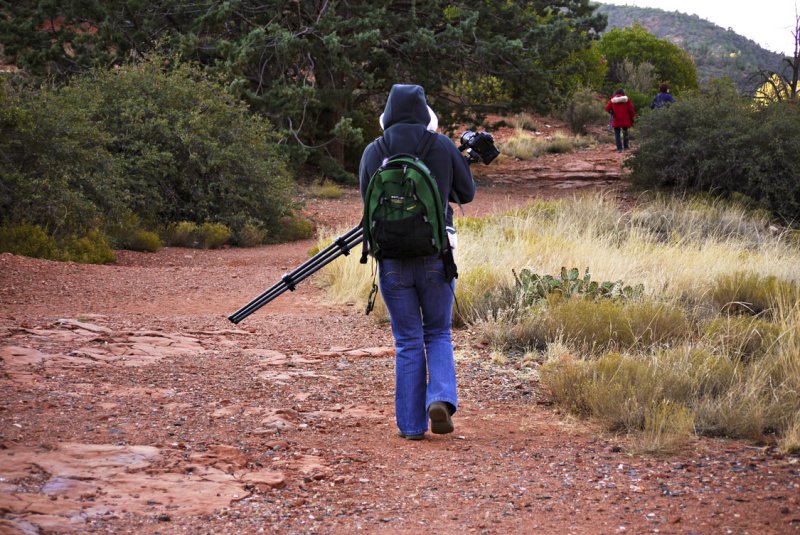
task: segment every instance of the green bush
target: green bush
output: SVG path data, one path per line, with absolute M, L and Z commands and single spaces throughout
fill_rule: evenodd
M 309 219 L 299 216 L 287 217 L 283 218 L 280 227 L 278 228 L 277 235 L 279 241 L 293 241 L 312 238 L 314 231 L 314 225 Z
M 65 88 L 13 91 L 0 79 L 0 153 L 5 157 L 0 170 L 0 225 L 37 224 L 59 241 L 105 227 L 113 243 L 134 240 L 134 247 L 151 249 L 157 245 L 150 234 L 130 235 L 134 228 L 162 228 L 180 220 L 202 225 L 211 220 L 237 232 L 249 223 L 276 237 L 287 216 L 292 216 L 294 185 L 289 174 L 286 155 L 277 132 L 266 119 L 252 113 L 243 102 L 234 98 L 220 82 L 196 67 L 169 57 L 153 55 L 134 65 L 77 76 Z M 218 247 L 224 233 L 210 227 L 203 232 L 201 246 Z M 134 216 L 142 223 L 119 225 Z
M 223 86 L 192 65 L 154 54 L 138 64 L 111 71 L 97 71 L 78 79 L 63 91 L 65 100 L 83 106 L 87 113 L 114 138 L 110 148 L 124 172 L 129 207 L 148 224 L 166 224 L 176 221 L 190 221 L 200 224 L 212 220 L 231 226 L 243 215 L 263 223 L 268 227 L 275 226 L 292 208 L 292 185 L 277 134 L 268 121 L 250 112 L 245 105 L 226 92 Z
M 5 225 L 0 228 L 0 252 L 9 252 L 13 254 L 45 259 L 69 261 L 84 263 L 109 263 L 115 261 L 115 255 L 104 234 L 97 230 L 90 230 L 81 236 L 67 236 L 59 240 L 48 234 L 39 226 L 27 224 L 19 225 Z
M 52 259 L 59 259 L 61 256 L 54 238 L 46 233 L 41 227 L 35 225 L 25 224 L 19 225 L 5 225 L 0 228 L 0 252 L 8 252 L 13 254 L 37 258 Z
M 593 91 L 585 89 L 583 90 L 575 91 L 562 115 L 574 134 L 586 134 L 586 126 L 598 124 L 601 125 L 607 122 L 607 114 L 604 109 L 604 103 L 597 100 Z
M 208 248 L 213 249 L 218 248 L 227 243 L 231 236 L 231 232 L 228 227 L 220 223 L 213 223 L 205 222 L 197 228 L 197 237 L 201 248 Z
M 187 221 L 180 221 L 169 225 L 164 236 L 164 240 L 169 246 L 190 247 L 197 247 L 199 243 L 196 238 L 197 226 L 195 223 Z
M 147 252 L 156 252 L 161 249 L 163 245 L 157 233 L 140 229 L 135 229 L 121 242 L 120 247 L 121 248 L 129 250 Z
M 223 224 L 206 222 L 200 225 L 189 221 L 182 221 L 169 226 L 165 234 L 165 241 L 170 245 L 175 246 L 195 248 L 218 248 L 227 243 L 231 237 L 232 234 L 229 228 Z
M 123 211 L 126 196 L 117 160 L 108 150 L 113 138 L 92 118 L 84 103 L 76 103 L 65 97 L 64 92 L 44 86 L 37 91 L 26 88 L 13 91 L 0 77 L 0 153 L 3 159 L 0 168 L 0 225 L 38 225 L 58 240 L 73 235 L 80 235 L 96 227 L 98 218 L 117 219 Z
M 63 250 L 62 259 L 68 261 L 99 264 L 109 263 L 115 261 L 115 255 L 104 234 L 96 230 L 92 230 L 82 236 L 72 236 L 65 239 L 62 246 Z
M 786 103 L 777 103 L 761 109 L 739 96 L 731 84 L 715 83 L 703 92 L 684 95 L 668 108 L 646 114 L 637 123 L 638 148 L 625 163 L 631 170 L 630 179 L 635 185 L 650 189 L 664 188 L 682 191 L 696 191 L 730 195 L 740 193 L 755 201 L 793 225 L 800 221 L 800 182 L 798 182 L 794 155 L 800 153 L 800 108 Z
M 579 360 L 567 359 L 547 361 L 540 370 L 542 379 L 558 403 L 577 414 L 597 417 L 610 430 L 627 432 L 648 430 L 653 433 L 654 419 L 667 419 L 661 425 L 669 426 L 672 431 L 687 434 L 691 426 L 686 426 L 686 421 L 691 419 L 684 404 L 689 389 L 688 379 L 671 370 L 657 370 L 648 359 L 622 355 L 618 353 L 608 353 L 594 360 Z M 664 402 L 675 403 L 676 413 L 669 415 L 662 413 Z
M 795 226 L 800 226 L 800 183 L 798 179 L 797 156 L 800 152 L 800 107 L 796 103 L 782 102 L 772 104 L 754 111 L 755 120 L 751 151 L 752 160 L 749 168 L 750 188 L 743 192 L 753 198 L 762 202 L 767 208 L 781 216 L 784 221 Z
M 111 244 L 114 248 L 138 251 L 157 252 L 163 245 L 157 233 L 143 229 L 140 218 L 132 212 L 128 212 L 127 214 L 111 221 L 106 224 L 105 232 L 108 237 Z
M 517 113 L 510 118 L 509 121 L 512 126 L 517 129 L 533 131 L 537 131 L 536 120 L 534 116 L 529 113 Z
M 592 301 L 574 298 L 566 299 L 555 296 L 521 314 L 519 309 L 509 308 L 496 313 L 494 318 L 502 321 L 488 322 L 482 327 L 483 333 L 492 343 L 501 348 L 522 350 L 546 348 L 548 344 L 561 340 L 590 354 L 611 350 L 647 350 L 667 346 L 692 335 L 692 327 L 683 310 L 666 304 L 644 301 L 626 303 L 608 300 Z
M 256 222 L 249 221 L 240 227 L 233 237 L 234 244 L 243 247 L 254 247 L 266 243 L 269 235 L 268 231 L 260 227 Z

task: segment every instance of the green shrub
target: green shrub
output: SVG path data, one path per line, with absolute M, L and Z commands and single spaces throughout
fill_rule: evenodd
M 227 243 L 231 236 L 231 231 L 223 224 L 206 222 L 200 225 L 187 221 L 183 221 L 170 225 L 167 230 L 165 240 L 169 245 L 194 248 L 218 248 Z
M 750 155 L 752 159 L 748 169 L 749 187 L 742 192 L 759 201 L 770 210 L 778 214 L 786 222 L 796 227 L 800 225 L 800 181 L 798 181 L 797 156 L 800 152 L 800 107 L 796 102 L 775 103 L 753 112 L 755 118 L 753 128 L 752 145 Z
M 115 261 L 115 255 L 106 238 L 100 231 L 94 230 L 81 237 L 72 236 L 65 239 L 62 245 L 63 251 L 62 256 L 63 260 L 84 263 L 104 264 Z
M 195 247 L 199 246 L 199 242 L 197 238 L 197 225 L 189 221 L 180 221 L 169 225 L 165 234 L 164 241 L 169 245 L 183 247 Z
M 797 413 L 795 416 L 788 429 L 783 435 L 780 440 L 779 443 L 781 450 L 788 454 L 796 455 L 800 454 L 800 413 Z
M 234 235 L 234 243 L 239 246 L 244 247 L 254 247 L 266 243 L 269 235 L 268 231 L 262 228 L 255 222 L 249 221 L 239 228 L 239 229 Z
M 555 136 L 545 144 L 545 152 L 552 154 L 562 154 L 571 152 L 576 149 L 574 142 L 568 138 L 561 136 Z
M 586 134 L 586 125 L 601 125 L 607 122 L 608 115 L 605 111 L 603 102 L 598 101 L 593 91 L 586 89 L 575 91 L 562 115 L 574 134 Z
M 7 252 L 18 255 L 47 259 L 59 259 L 61 256 L 55 239 L 49 235 L 39 226 L 28 224 L 22 224 L 20 225 L 5 225 L 0 228 L 0 252 Z
M 595 360 L 558 359 L 546 362 L 540 369 L 542 380 L 559 404 L 578 414 L 598 418 L 609 430 L 632 432 L 645 430 L 652 435 L 686 435 L 690 429 L 686 422 L 691 420 L 691 415 L 687 413 L 685 403 L 686 381 L 669 370 L 657 370 L 648 359 L 626 356 L 616 353 L 608 353 Z M 666 404 L 673 406 L 669 414 L 664 414 Z M 653 449 L 654 436 L 651 436 L 649 449 Z
M 136 251 L 151 252 L 156 252 L 162 248 L 162 243 L 157 233 L 140 229 L 135 229 L 120 242 L 120 248 Z
M 626 162 L 631 169 L 630 179 L 634 184 L 648 189 L 663 188 L 724 194 L 742 193 L 793 225 L 800 221 L 800 189 L 793 155 L 800 153 L 800 108 L 786 103 L 777 103 L 761 109 L 739 96 L 733 86 L 717 82 L 701 93 L 684 95 L 668 108 L 644 115 L 637 123 L 638 148 Z
M 309 219 L 299 216 L 286 217 L 281 220 L 281 224 L 277 232 L 277 237 L 279 241 L 293 241 L 312 238 L 314 233 L 314 225 Z
M 584 148 L 591 145 L 591 141 L 585 138 L 577 137 L 569 137 L 561 135 L 555 135 L 550 138 L 538 137 L 522 130 L 516 130 L 511 136 L 499 145 L 501 152 L 507 156 L 525 160 L 530 159 L 534 159 L 545 154 L 568 153 L 580 148 Z
M 123 211 L 126 195 L 117 161 L 108 149 L 113 139 L 102 126 L 91 118 L 84 103 L 77 103 L 66 97 L 63 91 L 43 86 L 36 91 L 26 88 L 13 92 L 0 77 L 0 107 L 3 111 L 0 120 L 0 154 L 4 155 L 0 169 L 0 225 L 32 224 L 44 228 L 57 240 L 86 233 L 96 227 L 98 218 L 116 219 Z
M 149 231 L 142 228 L 140 218 L 132 212 L 128 213 L 107 223 L 105 232 L 114 248 L 138 251 L 155 252 L 161 249 L 162 245 L 160 237 L 154 232 Z
M 675 451 L 686 444 L 694 433 L 695 423 L 694 414 L 689 407 L 681 403 L 676 403 L 669 400 L 654 400 L 645 412 L 645 419 L 642 431 L 636 441 L 638 450 L 647 453 L 667 453 Z
M 690 348 L 687 352 L 683 347 L 675 351 L 685 353 L 688 366 L 686 372 L 690 377 L 693 390 L 693 396 L 697 399 L 711 399 L 719 397 L 729 390 L 737 376 L 737 364 L 723 351 L 719 351 L 717 347 L 712 346 L 716 351 L 710 351 L 703 348 L 696 347 Z M 665 354 L 663 358 L 669 361 L 669 354 Z
M 648 93 L 634 90 L 626 91 L 626 94 L 634 105 L 634 109 L 637 115 L 637 119 L 640 118 L 643 113 L 649 112 L 649 105 L 652 100 L 652 96 Z M 636 130 L 631 131 L 631 140 L 638 141 L 638 137 L 636 134 Z M 636 123 L 638 127 L 638 123 Z
M 498 347 L 517 350 L 544 349 L 549 344 L 559 340 L 590 354 L 616 349 L 628 350 L 635 348 L 645 351 L 671 344 L 692 335 L 692 327 L 683 310 L 670 305 L 646 301 L 627 303 L 607 300 L 593 301 L 582 299 L 565 299 L 555 294 L 539 305 L 525 310 L 520 301 L 516 307 L 510 305 L 487 315 L 490 320 L 477 325 L 483 334 Z
M 39 226 L 27 224 L 0 227 L 0 252 L 9 252 L 15 254 L 37 258 L 99 264 L 108 263 L 115 261 L 115 255 L 104 234 L 97 230 L 91 230 L 82 236 L 67 236 L 59 240 L 48 234 Z
M 226 225 L 219 223 L 213 223 L 205 222 L 197 228 L 196 234 L 198 243 L 201 248 L 206 248 L 213 249 L 218 248 L 227 243 L 231 236 L 231 232 Z
M 497 273 L 485 266 L 476 266 L 460 273 L 456 287 L 456 299 L 457 305 L 454 311 L 454 323 L 459 326 L 492 317 L 501 312 L 505 313 L 509 310 L 521 311 L 522 307 L 518 301 L 516 293 L 512 288 L 508 288 L 505 281 L 501 280 Z

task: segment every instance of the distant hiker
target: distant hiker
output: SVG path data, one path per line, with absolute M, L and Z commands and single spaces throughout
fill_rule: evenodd
M 612 125 L 614 129 L 616 146 L 618 153 L 629 148 L 629 142 L 628 129 L 633 126 L 635 115 L 634 107 L 632 102 L 625 94 L 624 90 L 620 88 L 605 106 L 605 110 L 613 115 Z
M 660 86 L 659 92 L 654 99 L 650 105 L 650 109 L 655 109 L 659 108 L 666 107 L 675 102 L 674 97 L 669 93 L 669 89 L 667 83 L 662 83 Z
M 454 270 L 446 269 L 444 255 L 427 253 L 423 256 L 395 254 L 393 248 L 377 248 L 378 274 L 381 294 L 388 310 L 395 343 L 396 360 L 395 407 L 399 437 L 411 440 L 423 440 L 430 419 L 432 432 L 439 434 L 451 433 L 454 429 L 451 417 L 457 409 L 456 377 L 451 332 L 451 319 L 455 287 Z M 393 85 L 380 121 L 384 134 L 367 146 L 362 156 L 359 172 L 361 195 L 366 199 L 370 183 L 392 156 L 403 153 L 419 157 L 429 170 L 438 188 L 443 218 L 449 234 L 453 224 L 453 213 L 449 200 L 465 203 L 472 201 L 475 193 L 475 184 L 467 160 L 449 137 L 436 133 L 437 118 L 426 102 L 424 89 L 417 85 Z M 410 230 L 399 232 L 401 238 L 413 234 Z M 396 197 L 381 200 L 391 206 Z M 430 218 L 426 217 L 419 224 L 427 224 Z

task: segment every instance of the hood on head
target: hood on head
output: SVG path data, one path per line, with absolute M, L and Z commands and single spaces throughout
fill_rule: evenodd
M 402 123 L 425 125 L 430 130 L 432 125 L 434 131 L 439 124 L 434 113 L 427 105 L 424 90 L 421 86 L 411 85 L 395 84 L 390 91 L 384 111 L 380 118 L 381 126 L 386 129 L 395 124 Z

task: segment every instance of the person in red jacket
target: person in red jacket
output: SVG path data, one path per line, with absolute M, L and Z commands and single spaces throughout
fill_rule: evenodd
M 625 94 L 624 89 L 618 89 L 605 107 L 606 111 L 612 114 L 613 120 L 612 124 L 614 131 L 617 150 L 619 152 L 629 148 L 629 142 L 628 129 L 633 126 L 635 115 L 634 107 L 632 102 Z

